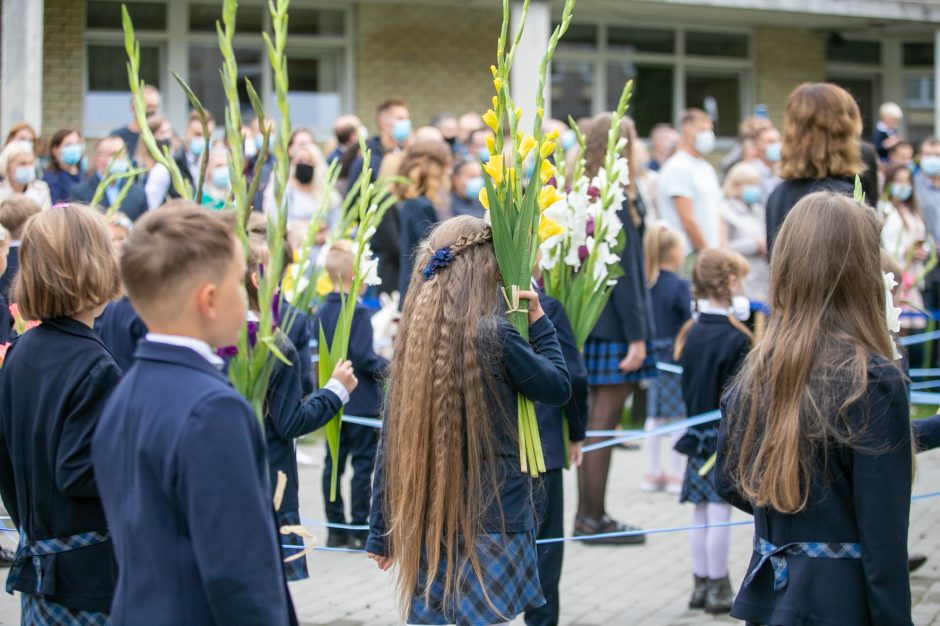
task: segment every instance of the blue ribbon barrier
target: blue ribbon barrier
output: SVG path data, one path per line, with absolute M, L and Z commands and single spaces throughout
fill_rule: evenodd
M 932 380 L 928 381 L 914 382 L 909 386 L 913 390 L 931 389 L 932 388 L 940 387 L 940 380 Z
M 662 362 L 657 362 L 656 366 L 659 370 L 676 374 L 682 374 L 683 370 L 681 366 L 673 364 Z
M 721 415 L 720 409 L 712 411 L 670 424 L 646 431 L 640 431 L 605 441 L 585 446 L 582 451 L 584 453 L 630 441 L 656 435 L 669 434 L 686 430 L 689 427 L 714 421 L 720 419 Z
M 940 393 L 915 392 L 917 391 L 911 393 L 911 404 L 928 405 L 933 405 L 940 406 Z
M 897 343 L 902 346 L 907 346 L 917 344 L 924 343 L 938 339 L 940 339 L 940 330 L 927 332 L 903 336 L 897 338 Z
M 382 427 L 382 420 L 377 418 L 361 417 L 359 416 L 343 415 L 342 420 L 343 422 L 361 425 L 381 429 Z
M 909 370 L 908 375 L 913 378 L 940 377 L 940 368 L 926 368 L 928 369 L 920 368 L 914 368 Z

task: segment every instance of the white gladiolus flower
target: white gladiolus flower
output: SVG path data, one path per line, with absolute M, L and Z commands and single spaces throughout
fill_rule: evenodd
M 894 305 L 892 291 L 898 284 L 895 279 L 893 273 L 887 272 L 883 274 L 883 281 L 886 293 L 886 323 L 888 328 L 891 333 L 898 333 L 901 329 L 900 317 L 902 310 Z M 895 360 L 902 358 L 897 348 L 896 342 L 892 337 L 892 358 Z
M 363 248 L 362 256 L 360 262 L 359 272 L 364 284 L 371 285 L 379 285 L 382 281 L 378 274 L 378 260 L 373 254 L 369 245 L 365 244 Z

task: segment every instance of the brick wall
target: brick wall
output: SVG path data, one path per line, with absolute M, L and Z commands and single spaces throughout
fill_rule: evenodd
M 43 74 L 43 136 L 50 137 L 57 129 L 65 127 L 81 128 L 83 112 L 84 43 L 85 17 L 85 2 L 77 0 L 45 0 L 44 13 Z
M 825 34 L 801 30 L 775 29 L 757 29 L 754 34 L 756 97 L 756 101 L 768 105 L 771 119 L 778 128 L 782 128 L 784 112 L 789 93 L 801 83 L 809 81 L 817 82 L 825 80 L 826 73 L 825 46 Z
M 354 33 L 356 86 L 355 112 L 374 131 L 374 110 L 379 103 L 390 98 L 401 98 L 408 102 L 415 127 L 425 125 L 435 113 L 445 111 L 458 115 L 472 110 L 482 113 L 489 105 L 492 94 L 491 76 L 488 68 L 495 60 L 495 51 L 501 17 L 496 3 L 493 9 L 468 8 L 449 3 L 445 6 L 396 4 L 356 4 Z

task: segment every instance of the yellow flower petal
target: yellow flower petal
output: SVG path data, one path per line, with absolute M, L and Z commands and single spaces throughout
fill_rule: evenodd
M 502 86 L 502 80 L 499 78 L 495 78 L 493 82 L 495 90 L 500 93 Z
M 540 118 L 544 117 L 544 108 L 542 107 L 538 107 L 537 111 L 538 115 Z
M 493 95 L 492 100 L 492 106 L 493 110 L 498 109 L 499 103 L 498 97 Z
M 522 113 L 521 109 L 516 108 L 518 109 L 515 110 L 515 115 L 517 120 L 521 119 Z
M 537 142 L 534 137 L 530 135 L 526 135 L 521 141 L 519 150 L 521 155 L 522 159 L 525 159 L 532 150 L 537 146 Z
M 563 198 L 554 186 L 546 185 L 539 191 L 538 202 L 540 211 L 543 211 Z
M 485 141 L 488 152 L 492 155 L 497 153 L 495 142 L 495 137 L 489 134 L 485 137 Z
M 327 295 L 333 291 L 333 285 L 329 276 L 326 272 L 322 272 L 319 276 L 316 283 L 316 293 L 321 296 Z
M 497 132 L 499 128 L 499 119 L 496 114 L 494 110 L 488 110 L 482 117 L 485 124 L 495 132 Z
M 540 171 L 540 180 L 543 185 L 547 183 L 555 174 L 555 169 L 551 162 L 547 160 L 543 160 L 541 164 Z
M 483 167 L 484 171 L 489 175 L 493 182 L 494 186 L 498 186 L 502 183 L 504 174 L 503 171 L 503 159 L 502 155 L 496 154 L 497 155 L 492 155 L 488 162 Z
M 556 146 L 553 141 L 546 141 L 542 146 L 540 152 L 540 156 L 542 159 L 546 159 L 555 152 Z
M 482 206 L 488 211 L 490 207 L 488 193 L 485 187 L 480 191 L 478 198 Z
M 513 166 L 507 169 L 508 177 L 511 185 L 514 186 L 516 185 L 516 170 Z
M 495 65 L 491 65 L 490 68 L 492 74 L 495 79 L 497 76 L 498 71 Z
M 538 233 L 540 242 L 543 242 L 553 236 L 563 234 L 565 229 L 553 219 L 542 216 L 539 226 Z
M 557 140 L 560 136 L 559 130 L 555 129 L 550 132 L 545 137 L 546 141 L 553 141 Z

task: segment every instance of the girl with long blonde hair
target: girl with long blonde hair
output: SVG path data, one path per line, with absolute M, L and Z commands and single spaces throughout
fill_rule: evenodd
M 481 219 L 464 216 L 443 222 L 418 249 L 408 298 L 404 307 L 392 365 L 382 438 L 377 458 L 367 551 L 383 570 L 395 565 L 399 600 L 410 624 L 500 624 L 544 603 L 539 583 L 529 476 L 520 471 L 515 398 L 519 392 L 538 402 L 561 407 L 570 397 L 571 385 L 553 325 L 543 313 L 534 291 L 519 294 L 529 302 L 529 337 L 528 342 L 506 322 L 501 307 L 498 270 L 489 226 Z
M 771 314 L 765 331 L 722 401 L 723 414 L 718 443 L 716 482 L 719 493 L 737 507 L 755 515 L 754 553 L 731 615 L 757 624 L 911 624 L 911 605 L 907 545 L 912 473 L 910 410 L 905 376 L 893 362 L 894 351 L 885 318 L 886 291 L 881 272 L 880 223 L 874 211 L 842 195 L 823 192 L 809 195 L 796 205 L 781 228 L 771 263 Z

